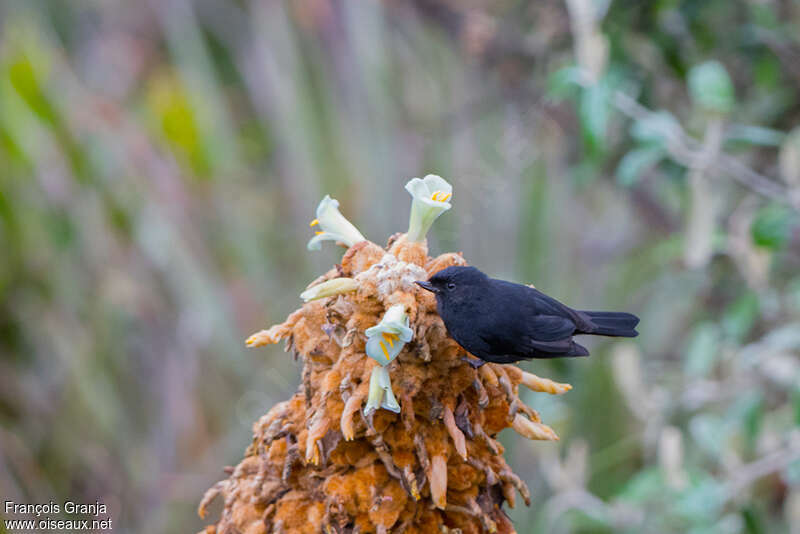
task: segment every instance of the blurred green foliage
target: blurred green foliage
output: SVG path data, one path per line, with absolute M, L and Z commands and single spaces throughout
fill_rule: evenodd
M 468 261 L 496 276 L 528 282 L 577 307 L 632 310 L 643 318 L 636 343 L 594 343 L 591 359 L 522 364 L 532 371 L 576 386 L 566 397 L 527 399 L 563 437 L 557 445 L 521 442 L 504 435 L 512 464 L 533 489 L 534 505 L 510 512 L 520 532 L 643 532 L 746 533 L 800 532 L 800 87 L 800 6 L 795 2 L 694 1 L 386 2 L 166 0 L 158 3 L 36 1 L 0 3 L 0 494 L 19 502 L 101 499 L 109 505 L 121 532 L 183 532 L 203 525 L 193 514 L 202 492 L 242 455 L 254 420 L 296 389 L 299 367 L 279 349 L 245 352 L 243 338 L 294 311 L 303 287 L 340 258 L 337 249 L 307 254 L 308 221 L 323 194 L 331 194 L 367 237 L 378 242 L 405 228 L 410 201 L 401 190 L 408 178 L 437 172 L 455 184 L 454 206 L 429 235 L 431 251 L 462 250 Z

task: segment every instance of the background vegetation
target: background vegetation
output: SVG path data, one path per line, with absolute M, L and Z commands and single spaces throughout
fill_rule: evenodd
M 800 532 L 800 129 L 800 4 L 795 0 L 455 2 L 447 0 L 381 1 L 154 0 L 150 2 L 0 1 L 0 495 L 19 502 L 102 499 L 111 509 L 119 532 L 186 532 L 200 529 L 194 510 L 203 491 L 242 456 L 254 420 L 297 388 L 299 366 L 279 349 L 245 351 L 245 335 L 281 320 L 298 305 L 298 293 L 341 255 L 332 245 L 315 255 L 304 250 L 315 205 L 328 192 L 367 236 L 380 243 L 406 225 L 410 200 L 401 189 L 408 178 L 437 172 L 455 185 L 454 208 L 436 224 L 430 237 L 431 251 L 461 250 L 469 262 L 496 276 L 529 283 L 579 308 L 625 309 L 642 316 L 641 336 L 631 343 L 594 342 L 591 359 L 521 364 L 530 371 L 575 384 L 566 397 L 527 399 L 562 436 L 560 444 L 527 443 L 505 435 L 511 463 L 532 488 L 534 504 L 511 512 L 520 532 L 673 532 L 712 533 Z

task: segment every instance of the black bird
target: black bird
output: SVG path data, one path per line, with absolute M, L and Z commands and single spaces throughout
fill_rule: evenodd
M 475 267 L 453 266 L 436 273 L 427 281 L 416 281 L 420 286 L 436 294 L 438 311 L 451 337 L 470 353 L 485 362 L 508 363 L 534 358 L 553 358 L 590 355 L 588 350 L 573 340 L 573 335 L 586 334 L 619 337 L 634 337 L 638 335 L 635 328 L 640 320 L 634 315 L 622 312 L 584 311 L 575 310 L 531 287 L 490 278 Z

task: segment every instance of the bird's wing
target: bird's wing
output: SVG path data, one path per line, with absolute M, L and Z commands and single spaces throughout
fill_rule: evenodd
M 569 318 L 559 316 L 547 315 L 535 315 L 526 319 L 523 337 L 529 337 L 532 341 L 541 342 L 552 342 L 562 340 L 571 336 L 575 331 L 575 323 Z
M 582 312 L 573 309 L 550 296 L 545 294 L 538 290 L 530 287 L 529 301 L 539 314 L 546 315 L 551 315 L 565 318 L 569 320 L 579 329 L 584 329 L 587 325 L 591 324 L 589 318 Z
M 520 317 L 518 321 L 501 325 L 481 333 L 480 337 L 491 347 L 492 354 L 515 354 L 526 355 L 531 349 L 549 353 L 562 353 L 569 350 L 572 342 L 571 337 L 575 330 L 575 324 L 567 318 L 555 316 L 537 315 L 533 316 Z
M 498 301 L 503 302 L 509 307 L 531 315 L 557 316 L 575 319 L 576 311 L 550 296 L 532 287 L 501 280 L 491 279 L 492 294 Z
M 524 294 L 524 303 L 520 303 L 520 307 L 535 317 L 553 317 L 567 320 L 572 327 L 574 331 L 584 331 L 590 329 L 592 325 L 591 321 L 585 313 L 571 308 L 552 297 L 534 288 L 523 286 L 527 290 Z
M 534 340 L 528 340 L 528 344 L 527 346 L 536 351 L 552 354 L 564 354 L 570 352 L 574 345 L 573 339 L 571 337 L 560 340 L 547 342 Z M 517 351 L 523 355 L 529 355 L 530 350 L 526 351 Z

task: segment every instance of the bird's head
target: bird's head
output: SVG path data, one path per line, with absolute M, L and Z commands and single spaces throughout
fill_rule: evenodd
M 434 293 L 438 299 L 456 299 L 460 296 L 464 295 L 471 294 L 475 288 L 485 283 L 487 276 L 475 267 L 457 266 L 451 266 L 436 273 L 427 281 L 417 281 L 416 283 L 425 289 Z

